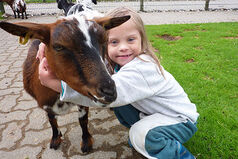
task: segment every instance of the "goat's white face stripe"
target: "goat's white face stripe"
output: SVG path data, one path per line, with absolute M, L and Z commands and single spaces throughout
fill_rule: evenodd
M 79 12 L 80 11 L 76 10 L 75 11 L 76 5 L 80 5 L 81 4 L 76 4 L 72 7 L 71 7 L 68 13 L 72 11 L 73 11 L 74 14 L 70 15 L 67 16 L 67 18 L 71 19 L 76 18 L 78 20 L 79 24 L 79 28 L 82 32 L 86 38 L 86 42 L 85 43 L 91 48 L 93 47 L 89 33 L 89 27 L 91 26 L 92 22 L 88 21 L 85 20 L 88 19 L 93 19 L 95 17 L 103 17 L 103 14 L 102 14 L 97 11 L 89 9 L 83 5 L 84 6 L 82 6 L 84 10 Z
M 78 25 L 79 28 L 82 32 L 86 38 L 86 42 L 85 42 L 91 49 L 93 45 L 92 44 L 91 39 L 89 33 L 89 27 L 91 26 L 91 22 L 88 22 L 88 24 L 85 20 L 81 20 L 84 18 L 79 18 L 79 27 Z
M 87 21 L 86 22 L 85 17 L 81 16 L 76 16 L 72 15 L 74 16 L 67 16 L 71 18 L 76 18 L 79 23 L 79 24 L 78 26 L 81 31 L 85 37 L 86 39 L 85 43 L 91 48 L 93 47 L 89 33 L 89 29 L 92 23 L 93 22 Z

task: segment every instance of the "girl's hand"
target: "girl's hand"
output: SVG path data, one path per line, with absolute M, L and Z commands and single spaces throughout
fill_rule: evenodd
M 39 68 L 39 79 L 41 83 L 41 84 L 58 92 L 59 92 L 63 91 L 61 89 L 61 82 L 56 76 L 50 69 L 48 65 L 48 63 L 46 57 L 42 56 L 40 52 L 40 58 L 39 56 L 40 62 L 38 70 Z
M 45 48 L 45 44 L 41 42 L 39 46 L 38 52 L 37 53 L 36 58 L 40 60 L 40 63 L 43 58 L 44 56 L 45 58 L 45 51 L 44 53 Z

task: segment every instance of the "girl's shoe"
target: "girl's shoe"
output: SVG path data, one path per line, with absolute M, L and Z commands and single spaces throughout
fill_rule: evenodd
M 180 156 L 180 159 L 196 159 L 182 144 L 177 141 L 178 148 Z

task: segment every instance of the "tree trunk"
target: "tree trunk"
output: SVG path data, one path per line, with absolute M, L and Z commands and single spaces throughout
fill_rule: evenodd
M 209 4 L 210 0 L 205 0 L 205 11 L 208 11 L 209 9 Z
M 0 2 L 0 11 L 3 15 L 5 13 L 4 6 L 3 7 L 3 2 Z
M 143 13 L 144 9 L 144 0 L 140 0 L 140 11 L 142 11 Z

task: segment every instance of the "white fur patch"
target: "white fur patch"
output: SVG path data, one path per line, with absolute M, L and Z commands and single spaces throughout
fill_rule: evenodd
M 68 113 L 72 107 L 73 105 L 74 104 L 69 104 L 65 102 L 62 102 L 58 99 L 53 106 L 52 109 L 53 112 L 59 115 Z
M 78 117 L 81 118 L 86 114 L 86 111 L 84 109 L 80 109 L 79 107 L 78 111 L 79 109 L 78 113 Z

